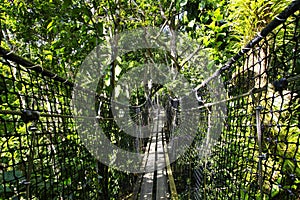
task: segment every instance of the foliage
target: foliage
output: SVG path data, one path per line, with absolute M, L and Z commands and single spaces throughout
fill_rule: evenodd
M 252 39 L 277 15 L 285 8 L 288 6 L 291 1 L 289 0 L 274 0 L 270 1 L 264 0 L 255 1 L 247 0 L 231 0 L 228 6 L 228 13 L 229 11 L 228 19 L 231 20 L 231 29 L 233 33 L 234 37 L 236 37 L 240 42 L 235 44 L 237 45 L 233 47 L 236 51 L 244 46 Z
M 113 35 L 140 27 L 152 26 L 159 27 L 162 31 L 179 32 L 187 38 L 198 42 L 202 53 L 208 56 L 207 69 L 187 64 L 177 65 L 186 58 L 178 56 L 175 52 L 165 52 L 146 49 L 119 56 L 108 66 L 107 73 L 98 84 L 97 93 L 108 98 L 122 75 L 131 69 L 150 60 L 165 64 L 180 71 L 192 84 L 196 85 L 202 82 L 205 71 L 218 68 L 251 39 L 291 2 L 287 0 L 253 0 L 200 0 L 157 0 L 118 0 L 114 1 L 96 0 L 52 0 L 48 1 L 36 0 L 29 1 L 21 0 L 4 0 L 0 5 L 0 18 L 1 22 L 0 45 L 63 77 L 73 81 L 84 59 L 94 47 L 104 41 L 109 41 Z M 80 155 L 87 150 L 82 147 L 72 121 L 66 121 L 68 129 L 58 131 L 61 137 L 56 147 L 48 144 L 54 135 L 31 135 L 27 137 L 29 125 L 20 122 L 16 124 L 11 122 L 15 120 L 11 115 L 1 115 L 0 130 L 8 134 L 0 140 L 1 163 L 6 169 L 0 176 L 0 189 L 0 198 L 13 198 L 16 194 L 15 190 L 18 181 L 29 175 L 27 167 L 22 162 L 31 163 L 34 167 L 29 176 L 36 177 L 32 182 L 38 187 L 32 193 L 37 198 L 43 199 L 49 196 L 62 196 L 62 189 L 67 188 L 77 191 L 89 190 L 106 199 L 117 199 L 126 196 L 136 178 L 105 166 L 92 159 L 88 159 L 82 162 Z M 276 110 L 292 107 L 292 113 L 284 112 L 279 116 L 265 114 L 264 125 L 283 124 L 287 121 L 292 121 L 292 126 L 265 128 L 265 133 L 272 139 L 277 138 L 278 144 L 264 142 L 264 152 L 270 154 L 277 152 L 279 158 L 300 159 L 298 154 L 294 155 L 293 152 L 299 150 L 295 145 L 287 145 L 284 141 L 294 144 L 299 137 L 299 129 L 296 125 L 299 107 L 292 99 L 284 99 L 271 93 L 263 94 L 268 96 L 265 107 Z M 39 85 L 41 81 L 32 79 L 31 75 L 23 72 L 21 80 L 19 74 L 5 64 L 0 65 L 0 110 L 22 109 L 34 104 L 34 99 L 24 100 L 20 94 L 40 94 L 37 87 L 29 91 L 27 84 Z M 264 191 L 271 191 L 274 198 L 282 195 L 277 184 L 284 183 L 283 187 L 292 187 L 295 191 L 299 186 L 290 184 L 287 175 L 293 173 L 299 177 L 299 166 L 289 160 L 276 162 L 277 158 L 269 157 L 264 161 L 269 166 L 274 165 L 276 172 L 264 169 L 267 179 L 275 179 L 276 183 L 266 183 Z M 229 176 L 236 180 L 241 177 L 235 177 L 234 170 L 243 170 L 243 159 L 257 156 L 257 143 L 253 140 L 233 137 L 232 130 L 225 129 L 223 137 L 229 137 L 234 142 L 250 144 L 243 151 L 240 158 L 232 157 L 232 163 L 236 164 L 236 169 L 230 171 L 224 168 L 223 180 Z M 111 142 L 130 151 L 136 151 L 135 140 L 119 129 L 115 123 L 104 121 L 101 125 Z M 198 159 L 197 141 L 176 164 L 190 170 L 193 162 L 194 166 L 206 165 L 207 180 L 211 178 L 209 168 L 218 168 L 217 164 L 221 162 L 219 157 L 208 162 Z M 131 105 L 139 105 L 147 100 L 147 94 L 151 98 L 159 92 L 159 99 L 174 95 L 164 87 L 157 85 L 152 88 L 141 86 L 131 93 Z M 232 70 L 225 81 L 233 79 L 232 87 L 239 88 L 230 95 L 238 95 L 249 91 L 250 81 L 244 77 L 233 80 L 236 74 L 243 74 L 251 78 L 258 74 L 254 71 L 247 71 L 253 75 L 245 74 L 245 66 L 242 62 L 235 70 L 235 75 Z M 247 101 L 252 101 L 251 97 L 228 105 L 228 109 L 237 105 L 243 108 L 235 110 L 242 116 L 237 119 L 227 119 L 230 123 L 241 126 L 253 122 L 254 107 L 249 107 Z M 67 107 L 71 94 L 60 86 L 58 90 L 67 93 L 68 100 L 64 96 L 56 97 L 52 94 L 40 95 L 40 98 L 55 99 L 63 105 L 61 109 L 58 105 L 52 106 L 46 100 L 38 106 L 48 112 L 52 109 L 70 112 Z M 256 158 L 247 164 L 252 173 L 245 173 L 244 180 L 247 187 L 240 197 L 249 198 L 247 191 L 256 191 L 251 187 L 257 179 L 253 178 L 258 160 Z M 73 158 L 60 165 L 62 157 L 48 153 L 60 149 L 70 153 L 73 149 L 66 144 L 72 144 L 79 147 L 69 156 Z M 291 73 L 286 66 L 282 72 L 275 74 L 276 70 L 269 68 L 271 78 L 265 82 L 266 85 Z M 111 117 L 110 102 L 98 103 L 97 108 L 104 117 Z M 205 110 L 196 140 L 201 141 L 207 128 Z M 237 131 L 249 138 L 255 129 L 241 127 Z M 75 162 L 78 167 L 77 174 L 72 177 L 67 172 L 71 170 Z M 48 163 L 38 163 L 38 157 L 52 157 Z M 204 188 L 218 188 L 217 184 L 208 181 Z M 26 197 L 26 186 L 19 189 L 20 196 Z M 39 123 L 38 128 L 47 132 L 51 128 Z M 86 180 L 76 187 L 70 183 L 80 180 Z M 284 62 L 273 59 L 271 65 L 284 64 Z M 59 127 L 60 121 L 50 120 L 54 127 Z M 236 150 L 231 145 L 221 144 L 225 149 Z M 288 37 L 279 31 L 278 37 L 282 39 Z M 21 146 L 32 151 L 25 152 L 17 148 Z M 273 95 L 278 103 L 270 105 Z M 128 188 L 121 194 L 120 189 L 127 184 Z M 278 57 L 284 55 L 284 51 L 278 50 Z M 64 198 L 77 198 L 75 193 Z M 44 87 L 53 87 L 50 80 Z M 249 82 L 248 88 L 243 88 L 244 82 Z M 293 27 L 286 32 L 291 36 Z M 42 179 L 47 180 L 45 184 L 39 183 Z M 235 189 L 235 185 L 228 185 L 228 188 Z M 283 43 L 277 46 L 284 45 L 286 41 L 278 39 Z M 254 82 L 251 88 L 260 85 Z M 1 196 L 5 189 L 7 196 Z M 281 169 L 284 175 L 278 175 Z M 191 185 L 190 176 L 187 182 Z M 38 169 L 45 170 L 41 174 Z M 191 46 L 190 51 L 197 47 Z M 269 47 L 263 47 L 269 52 Z M 293 47 L 287 47 L 290 52 Z M 258 62 L 256 57 L 252 62 Z M 27 155 L 26 159 L 20 155 Z M 15 92 L 14 87 L 19 91 Z

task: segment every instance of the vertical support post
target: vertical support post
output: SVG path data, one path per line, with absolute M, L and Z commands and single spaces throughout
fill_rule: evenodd
M 136 133 L 136 150 L 138 154 L 140 150 L 140 127 L 142 119 L 141 121 L 140 116 L 140 107 L 135 107 L 135 113 L 134 120 L 135 120 L 133 124 L 135 126 L 136 130 L 135 129 Z
M 21 118 L 26 125 L 26 129 L 27 133 L 29 133 L 31 137 L 30 140 L 30 144 L 28 140 L 28 144 L 29 148 L 28 160 L 27 171 L 26 180 L 23 180 L 21 183 L 25 185 L 26 185 L 26 198 L 27 200 L 31 199 L 30 183 L 31 179 L 31 174 L 33 169 L 34 151 L 36 143 L 36 131 L 38 131 L 37 126 L 36 128 L 36 123 L 39 119 L 40 114 L 38 111 L 28 110 L 23 110 L 21 116 Z M 27 123 L 30 123 L 28 122 L 32 122 L 30 126 L 27 129 Z
M 26 199 L 31 199 L 30 182 L 31 184 L 31 174 L 33 169 L 34 151 L 36 139 L 36 132 L 38 129 L 36 128 L 35 121 L 33 121 L 31 125 L 28 128 L 28 129 L 31 134 L 31 143 L 29 147 L 28 163 L 27 174 L 26 181 L 22 183 L 26 185 Z
M 258 170 L 259 185 L 260 191 L 260 195 L 261 195 L 260 199 L 263 199 L 263 191 L 262 187 L 263 183 L 262 176 L 262 160 L 264 156 L 262 154 L 262 141 L 261 124 L 260 113 L 263 108 L 262 106 L 257 106 L 256 109 L 256 119 L 257 135 L 257 139 L 259 150 L 259 154 L 258 159 L 259 157 Z
M 205 157 L 204 161 L 205 161 L 203 173 L 204 173 L 204 186 L 203 190 L 204 194 L 204 198 L 202 199 L 206 200 L 207 198 L 207 172 L 208 174 L 207 165 L 207 159 L 208 159 L 207 157 L 210 150 L 210 146 L 208 146 L 210 138 L 211 122 L 211 112 L 210 108 L 207 107 L 208 116 L 207 119 L 208 120 L 207 125 L 208 125 L 207 130 L 206 142 L 205 146 L 208 148 L 205 150 Z

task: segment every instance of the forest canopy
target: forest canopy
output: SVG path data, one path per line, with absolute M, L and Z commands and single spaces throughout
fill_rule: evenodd
M 95 74 L 101 76 L 92 95 L 101 129 L 113 144 L 129 151 L 145 151 L 146 142 L 127 135 L 114 121 L 110 97 L 115 93 L 127 92 L 123 88 L 114 86 L 121 82 L 138 82 L 136 88 L 129 94 L 130 118 L 142 120 L 135 125 L 145 126 L 149 124 L 149 105 L 154 102 L 160 102 L 174 121 L 167 119 L 164 125 L 166 132 L 179 125 L 182 106 L 172 89 L 180 88 L 183 84 L 173 81 L 169 88 L 160 83 L 153 83 L 146 78 L 142 82 L 133 75 L 122 79 L 123 74 L 146 63 L 163 63 L 167 70 L 162 72 L 178 72 L 194 86 L 201 84 L 209 71 L 220 76 L 220 80 L 226 89 L 226 106 L 228 116 L 224 120 L 224 129 L 217 130 L 222 135 L 214 140 L 219 142 L 216 149 L 206 148 L 214 152 L 209 159 L 199 156 L 199 143 L 212 128 L 210 123 L 212 115 L 213 95 L 209 94 L 209 84 L 204 84 L 191 92 L 197 105 L 193 108 L 200 117 L 196 135 L 190 149 L 179 159 L 172 166 L 179 189 L 184 195 L 201 191 L 204 195 L 199 199 L 213 195 L 220 191 L 227 197 L 266 199 L 285 197 L 287 193 L 299 194 L 300 165 L 299 142 L 299 53 L 296 47 L 299 43 L 299 20 L 297 14 L 286 20 L 276 19 L 285 24 L 274 29 L 275 31 L 251 48 L 221 74 L 219 70 L 248 43 L 255 37 L 260 37 L 260 32 L 293 1 L 289 0 L 107 0 L 2 0 L 0 7 L 0 47 L 9 53 L 3 56 L 0 71 L 1 104 L 0 110 L 8 110 L 9 115 L 3 111 L 0 116 L 0 126 L 4 130 L 0 143 L 0 172 L 7 170 L 0 177 L 0 198 L 19 196 L 23 197 L 31 195 L 43 199 L 50 195 L 57 197 L 84 197 L 86 190 L 91 199 L 96 196 L 108 199 L 119 199 L 132 195 L 131 187 L 137 179 L 137 175 L 119 171 L 95 160 L 83 146 L 78 135 L 72 114 L 71 100 L 78 77 L 88 86 L 90 77 L 80 71 L 82 65 L 90 62 L 85 60 L 93 52 L 104 52 L 108 49 L 96 49 L 103 44 L 110 44 L 122 42 L 121 34 L 128 31 L 132 34 L 150 26 L 159 33 L 163 42 L 164 35 L 170 40 L 170 48 L 152 49 L 148 48 L 131 51 L 118 55 L 112 44 L 110 53 L 115 56 L 101 73 L 94 69 Z M 19 118 L 14 118 L 14 110 L 28 106 L 37 108 L 46 115 L 34 128 Z M 18 63 L 14 65 L 5 58 L 11 54 L 17 55 L 31 62 L 32 66 L 27 68 Z M 208 58 L 202 65 L 188 63 L 198 56 Z M 35 187 L 30 187 L 17 182 L 26 175 Z M 178 56 L 177 48 L 181 45 L 186 47 L 185 52 Z M 171 43 L 178 38 L 186 38 L 183 44 Z M 33 135 L 29 127 L 35 130 L 40 129 L 43 134 Z M 137 44 L 138 38 L 132 38 L 132 43 L 126 40 L 128 46 Z M 266 137 L 261 138 L 254 136 L 260 130 Z M 193 190 L 191 184 L 197 185 L 201 178 L 201 184 L 197 189 Z M 201 177 L 192 178 L 192 173 L 196 175 L 201 172 Z M 51 72 L 51 76 L 44 76 L 43 71 Z M 62 114 L 67 114 L 67 119 L 59 119 Z M 92 63 L 99 58 L 97 53 Z M 262 173 L 264 173 L 264 184 L 262 184 Z M 81 184 L 72 185 L 74 180 Z M 63 194 L 68 190 L 72 195 Z M 56 83 L 54 78 L 62 78 Z M 57 118 L 48 115 L 55 113 Z M 79 95 L 85 90 L 78 90 Z M 222 189 L 227 186 L 228 192 Z M 84 108 L 80 112 L 85 113 Z

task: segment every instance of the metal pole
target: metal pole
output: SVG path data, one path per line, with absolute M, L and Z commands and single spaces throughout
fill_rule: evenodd
M 256 109 L 256 120 L 257 134 L 257 138 L 259 150 L 259 154 L 258 159 L 259 157 L 258 170 L 258 174 L 260 191 L 260 195 L 261 195 L 260 199 L 263 199 L 263 190 L 262 186 L 263 182 L 262 177 L 262 161 L 263 157 L 262 152 L 262 139 L 261 126 L 260 113 L 263 108 L 261 107 L 263 106 L 257 106 Z

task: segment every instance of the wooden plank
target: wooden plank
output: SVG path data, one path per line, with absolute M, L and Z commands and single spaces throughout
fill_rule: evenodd
M 172 172 L 172 169 L 171 169 L 169 157 L 167 149 L 167 145 L 164 141 L 164 148 L 165 156 L 167 171 L 169 182 L 171 195 L 171 199 L 178 200 L 178 196 L 175 183 Z
M 136 200 L 138 197 L 139 191 L 141 187 L 141 185 L 143 178 L 143 174 L 139 174 L 133 190 L 133 196 L 129 199 L 134 200 Z M 148 155 L 150 148 L 150 146 L 152 142 L 152 137 L 150 137 L 148 142 L 147 147 L 145 151 L 145 156 L 144 154 L 143 160 L 142 162 L 140 171 L 145 171 L 145 168 L 147 163 Z
M 156 161 L 157 173 L 156 180 L 157 178 L 156 193 L 156 199 L 168 199 L 169 195 L 168 190 L 167 179 L 167 175 L 165 165 L 165 156 L 163 144 L 163 137 L 162 132 L 159 132 L 158 135 L 157 149 L 156 153 L 157 157 Z
M 156 141 L 156 137 L 154 136 L 152 137 L 152 141 L 151 143 L 146 166 L 146 171 L 152 171 L 144 174 L 142 183 L 141 187 L 140 198 L 138 199 L 152 199 L 153 185 L 154 178 L 154 174 L 153 170 L 155 167 L 155 155 Z
M 138 182 L 134 190 L 135 191 L 132 199 L 148 199 L 152 200 L 153 198 L 158 199 L 170 199 L 170 195 L 172 199 L 178 199 L 178 197 L 171 169 L 168 155 L 166 146 L 165 137 L 162 131 L 163 125 L 163 115 L 165 114 L 158 109 L 154 112 L 156 112 L 156 116 L 153 120 L 152 136 L 148 143 L 148 147 L 145 154 L 142 164 L 145 168 L 146 173 L 142 176 L 139 177 Z M 171 192 L 171 196 L 168 191 L 170 186 Z M 140 193 L 138 196 L 138 190 L 140 186 Z M 153 194 L 153 190 L 155 190 L 156 194 Z M 169 187 L 167 182 L 169 178 Z M 157 183 L 154 185 L 155 181 Z M 156 177 L 153 176 L 156 174 Z
M 153 120 L 153 129 L 152 131 L 154 135 L 153 136 L 147 163 L 147 167 L 152 167 L 147 169 L 152 171 L 150 172 L 145 174 L 143 178 L 143 182 L 141 188 L 140 199 L 151 199 L 156 196 L 156 199 L 164 199 L 166 198 L 167 188 L 166 173 L 163 173 L 163 167 L 165 163 L 160 163 L 165 161 L 164 160 L 164 152 L 162 140 L 162 132 L 161 132 L 163 124 L 162 117 L 163 112 L 161 112 L 158 108 L 156 111 L 156 116 Z M 156 191 L 156 195 L 152 194 L 153 193 L 153 189 L 157 190 Z M 153 171 L 158 169 L 161 169 L 155 173 Z M 152 184 L 154 183 L 154 178 L 156 181 L 156 185 Z M 153 176 L 156 174 L 156 177 Z M 160 185 L 160 187 L 157 186 Z M 159 166 L 156 165 L 161 165 Z
M 145 151 L 142 163 L 141 164 L 140 171 L 144 173 L 139 174 L 133 190 L 133 194 L 131 198 L 129 199 L 133 200 L 137 200 L 138 198 L 139 193 L 141 188 L 142 183 L 144 174 L 146 172 L 146 167 L 148 159 L 150 149 L 150 145 L 151 147 L 153 137 L 151 136 L 150 135 Z M 152 128 L 150 129 L 153 129 L 153 125 Z

